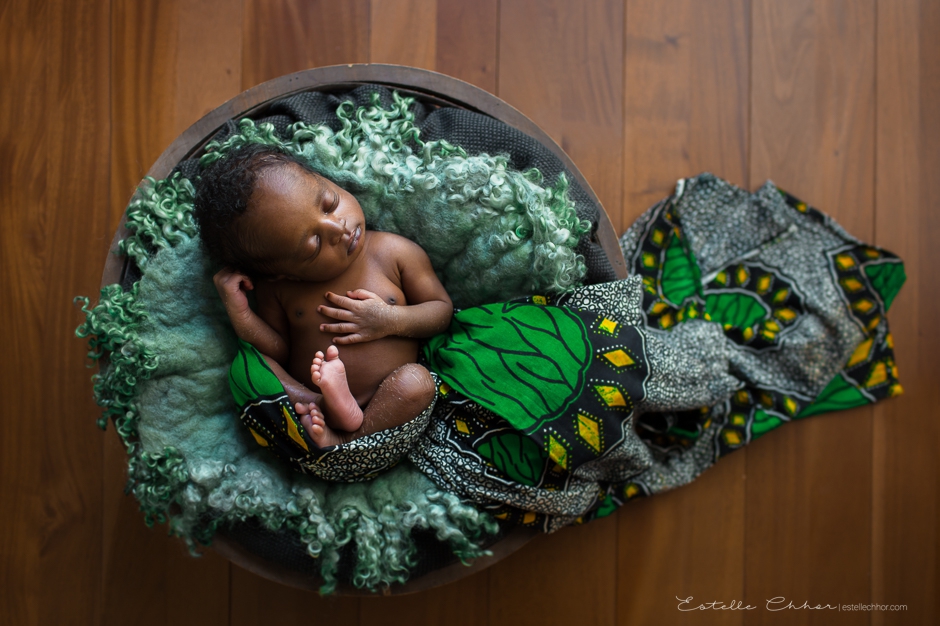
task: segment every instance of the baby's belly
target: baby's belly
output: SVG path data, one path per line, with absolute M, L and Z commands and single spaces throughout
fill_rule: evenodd
M 399 367 L 417 360 L 419 340 L 397 337 L 386 337 L 375 341 L 338 346 L 340 358 L 345 365 L 350 392 L 361 406 L 367 404 L 386 377 Z M 317 390 L 311 379 L 310 367 L 315 354 L 319 350 L 325 353 L 335 335 L 316 332 L 307 337 L 299 336 L 293 346 L 288 371 L 297 380 L 309 388 Z

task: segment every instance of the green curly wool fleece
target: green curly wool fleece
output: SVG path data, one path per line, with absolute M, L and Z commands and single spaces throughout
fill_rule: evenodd
M 83 299 L 86 319 L 76 334 L 89 338 L 90 358 L 109 357 L 101 374 L 94 377 L 96 399 L 104 410 L 101 427 L 111 418 L 128 451 L 128 489 L 139 501 L 147 523 L 166 522 L 193 547 L 210 541 L 218 527 L 254 518 L 267 529 L 292 531 L 320 563 L 325 593 L 334 590 L 341 548 L 351 542 L 357 547 L 353 584 L 370 589 L 406 581 L 417 556 L 411 530 L 431 530 L 465 562 L 486 553 L 477 546 L 485 535 L 499 530 L 493 519 L 438 488 L 406 461 L 368 484 L 329 484 L 290 471 L 254 442 L 240 424 L 227 384 L 227 371 L 236 351 L 236 338 L 210 278 L 217 268 L 204 255 L 192 217 L 193 183 L 177 175 L 143 185 L 126 211 L 129 236 L 119 247 L 141 269 L 142 277 L 125 293 L 118 284 L 105 287 L 95 307 Z M 210 143 L 201 163 L 211 162 L 243 142 L 271 143 L 306 158 L 322 173 L 351 190 L 361 202 L 371 227 L 410 236 L 426 249 L 454 300 L 464 307 L 535 291 L 563 291 L 577 284 L 585 269 L 572 248 L 588 226 L 577 220 L 562 176 L 553 188 L 540 188 L 537 173 L 509 171 L 505 157 L 471 156 L 445 142 L 421 143 L 408 108 L 412 101 L 396 96 L 393 108 L 341 106 L 337 114 L 344 126 L 336 133 L 325 127 L 294 124 L 290 141 L 277 138 L 272 127 L 242 120 L 238 134 L 221 143 Z

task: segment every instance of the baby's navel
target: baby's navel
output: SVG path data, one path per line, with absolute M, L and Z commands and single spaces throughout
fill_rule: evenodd
M 388 297 L 388 300 L 389 304 L 393 305 L 397 302 L 396 301 L 395 297 Z
M 303 310 L 301 309 L 297 309 L 295 312 L 295 316 L 298 318 L 302 317 L 303 313 Z

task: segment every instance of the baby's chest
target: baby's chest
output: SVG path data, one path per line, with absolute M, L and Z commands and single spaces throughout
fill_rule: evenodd
M 293 286 L 281 301 L 292 327 L 296 329 L 309 328 L 318 328 L 320 323 L 330 323 L 336 321 L 318 312 L 319 307 L 342 308 L 327 299 L 325 294 L 330 293 L 348 297 L 348 293 L 361 289 L 372 292 L 391 305 L 406 305 L 405 297 L 400 285 L 381 272 L 373 272 L 353 276 L 343 275 L 332 280 L 319 283 Z

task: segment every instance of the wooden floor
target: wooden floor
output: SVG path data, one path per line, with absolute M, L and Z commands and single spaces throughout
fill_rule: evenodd
M 110 624 L 118 625 L 393 624 L 932 624 L 940 623 L 940 484 L 937 459 L 940 446 L 940 332 L 935 269 L 940 263 L 940 2 L 923 0 L 382 0 L 0 0 L 0 319 L 9 350 L 0 362 L 0 500 L 0 624 Z M 752 189 L 768 179 L 833 215 L 853 234 L 903 255 L 909 279 L 890 314 L 905 396 L 876 406 L 790 424 L 724 460 L 687 488 L 631 504 L 607 519 L 540 538 L 495 567 L 455 584 L 409 597 L 325 599 L 265 582 L 210 553 L 195 561 L 161 528 L 147 529 L 123 489 L 123 453 L 113 432 L 99 433 L 82 343 L 71 336 L 82 315 L 69 303 L 75 294 L 95 295 L 109 241 L 136 183 L 168 143 L 204 113 L 258 82 L 306 68 L 350 62 L 391 62 L 434 69 L 476 84 L 513 104 L 553 136 L 579 165 L 621 230 L 683 177 L 707 170 Z M 907 606 L 905 611 L 767 610 L 766 601 L 779 596 L 795 606 L 870 603 Z M 690 604 L 741 601 L 755 609 L 680 612 L 678 598 L 691 598 Z

